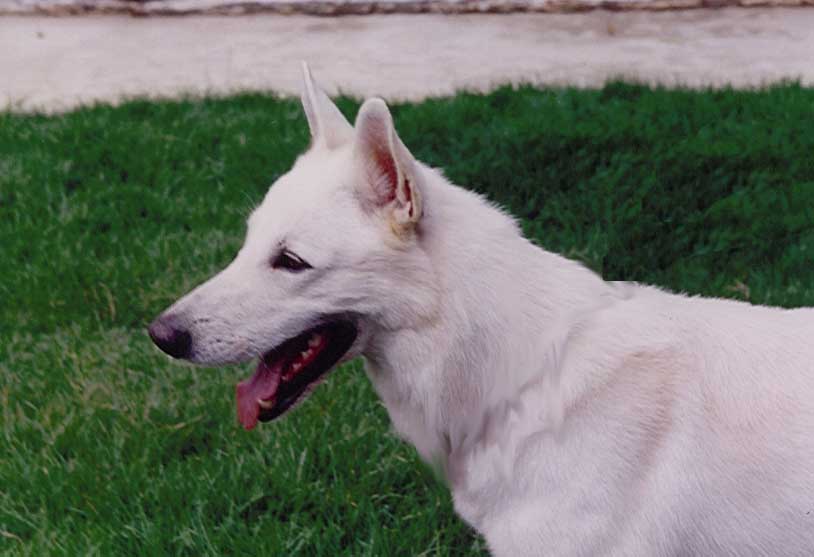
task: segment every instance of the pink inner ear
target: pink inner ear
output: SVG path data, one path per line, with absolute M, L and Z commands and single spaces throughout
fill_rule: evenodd
M 389 203 L 395 199 L 398 174 L 395 162 L 388 150 L 384 149 L 375 149 L 375 162 L 379 176 L 376 182 L 378 199 L 382 205 Z

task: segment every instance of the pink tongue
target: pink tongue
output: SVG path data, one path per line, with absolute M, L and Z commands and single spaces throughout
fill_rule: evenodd
M 253 376 L 249 379 L 240 382 L 236 387 L 237 412 L 239 421 L 247 431 L 256 427 L 261 408 L 257 401 L 259 399 L 272 401 L 279 385 L 282 367 L 282 362 L 276 362 L 270 367 L 261 359 Z

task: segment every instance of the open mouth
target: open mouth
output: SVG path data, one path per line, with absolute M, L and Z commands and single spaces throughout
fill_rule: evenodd
M 254 428 L 258 421 L 269 421 L 282 415 L 310 392 L 351 347 L 357 335 L 357 328 L 349 321 L 334 321 L 314 327 L 286 341 L 262 356 L 252 377 L 239 383 L 236 388 L 237 410 L 240 423 L 248 430 Z

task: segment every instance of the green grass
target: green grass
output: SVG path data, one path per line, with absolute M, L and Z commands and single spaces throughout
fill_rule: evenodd
M 345 367 L 289 418 L 246 434 L 236 425 L 232 389 L 249 365 L 217 371 L 172 364 L 148 343 L 144 326 L 165 306 L 229 261 L 241 243 L 246 214 L 307 143 L 307 129 L 297 102 L 254 94 L 219 99 L 128 103 L 119 107 L 93 106 L 60 116 L 0 114 L 0 552 L 16 555 L 457 555 L 485 553 L 484 544 L 454 516 L 447 491 L 409 447 L 395 440 L 358 363 Z M 790 84 L 756 92 L 664 91 L 615 82 L 598 91 L 513 89 L 393 107 L 401 137 L 420 159 L 443 168 L 452 180 L 487 194 L 519 217 L 527 234 L 541 245 L 583 261 L 609 279 L 639 280 L 686 292 L 729 297 L 782 306 L 814 305 L 814 91 Z M 352 116 L 359 104 L 345 98 L 340 106 Z

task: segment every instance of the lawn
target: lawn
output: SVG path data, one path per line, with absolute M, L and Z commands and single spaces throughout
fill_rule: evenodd
M 444 483 L 390 432 L 385 411 L 376 400 L 358 361 L 339 370 L 309 401 L 285 419 L 245 433 L 236 423 L 233 388 L 251 365 L 217 370 L 178 365 L 151 347 L 145 325 L 168 304 L 228 262 L 241 244 L 245 217 L 267 188 L 307 145 L 307 127 L 297 102 L 258 93 L 225 98 L 176 101 L 132 101 L 118 107 L 92 106 L 59 116 L 0 114 L 0 552 L 15 555 L 485 555 L 484 543 L 455 517 Z M 654 283 L 673 290 L 786 306 L 814 305 L 814 90 L 788 84 L 757 92 L 661 90 L 615 82 L 600 90 L 504 88 L 488 95 L 469 94 L 392 107 L 401 136 L 417 157 L 444 170 L 453 181 L 486 194 L 519 217 L 526 233 L 540 245 L 584 262 L 608 279 Z M 359 102 L 342 98 L 345 114 L 355 115 Z

